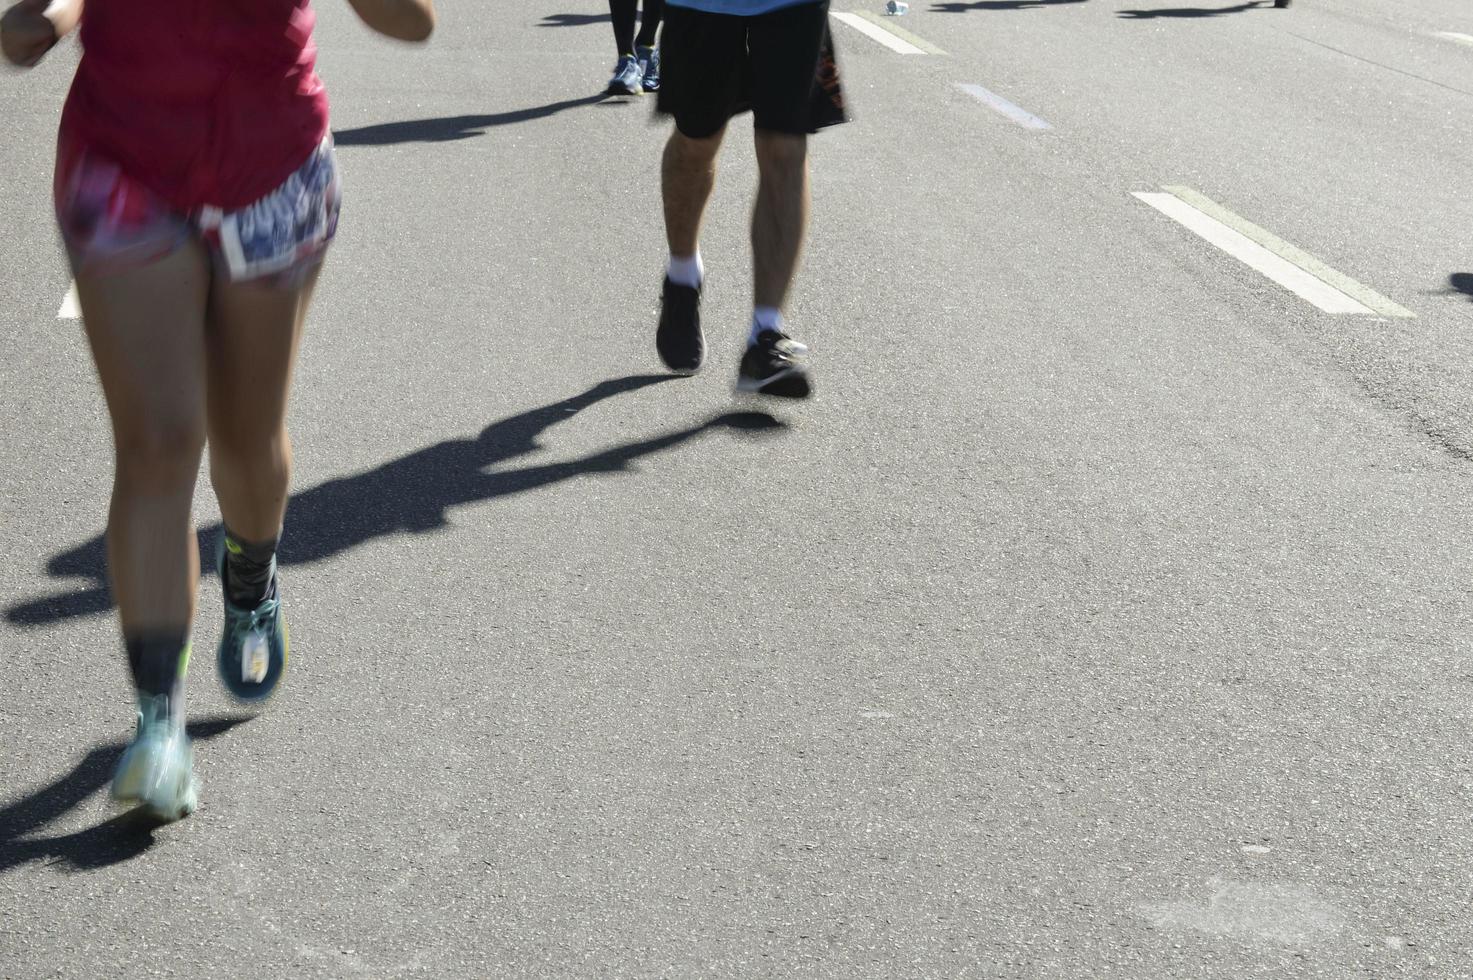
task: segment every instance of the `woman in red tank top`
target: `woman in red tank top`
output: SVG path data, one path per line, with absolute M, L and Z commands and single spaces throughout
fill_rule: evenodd
M 108 527 L 109 572 L 138 699 L 137 735 L 117 766 L 112 796 L 145 807 L 164 820 L 184 816 L 196 806 L 191 747 L 183 726 L 183 675 L 189 654 L 199 567 L 190 509 L 205 442 L 224 526 L 217 563 L 224 594 L 225 621 L 216 661 L 231 694 L 257 703 L 272 694 L 287 664 L 287 635 L 274 559 L 288 493 L 291 453 L 285 422 L 289 381 L 313 285 L 336 226 L 339 198 L 324 91 L 316 75 L 310 0 L 86 0 L 21 0 L 0 17 L 0 51 L 14 64 L 31 67 L 79 22 L 84 51 L 61 119 L 54 190 L 57 214 L 112 425 L 116 468 Z M 347 0 L 365 24 L 393 38 L 424 41 L 434 28 L 433 0 Z

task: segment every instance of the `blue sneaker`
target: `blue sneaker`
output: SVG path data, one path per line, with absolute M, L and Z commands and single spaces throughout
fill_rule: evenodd
M 627 54 L 620 57 L 615 67 L 613 76 L 609 83 L 607 91 L 612 94 L 635 95 L 642 94 L 642 73 L 638 59 L 633 54 Z
M 251 702 L 263 701 L 273 694 L 287 666 L 289 641 L 287 625 L 280 606 L 279 584 L 274 577 L 270 597 L 253 609 L 243 609 L 232 605 L 225 587 L 226 565 L 224 537 L 222 534 L 217 553 L 217 570 L 221 580 L 225 614 L 217 662 L 222 681 L 230 694 L 239 700 Z
M 641 70 L 643 90 L 648 93 L 658 92 L 660 85 L 660 57 L 658 48 L 648 47 L 639 47 L 637 51 L 637 60 Z
M 140 805 L 160 820 L 173 821 L 189 815 L 197 807 L 197 796 L 192 771 L 192 747 L 185 731 L 181 713 L 171 708 L 169 695 L 140 695 L 136 736 L 119 761 L 111 787 L 111 797 L 122 805 Z

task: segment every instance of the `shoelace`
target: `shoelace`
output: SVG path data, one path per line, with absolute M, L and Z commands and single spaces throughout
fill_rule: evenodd
M 275 599 L 269 599 L 264 601 L 252 611 L 245 623 L 244 632 L 259 632 L 264 635 L 269 632 L 268 628 L 274 621 L 279 601 Z
M 808 347 L 800 342 L 784 334 L 773 331 L 767 331 L 775 335 L 767 344 L 774 352 L 789 357 L 801 355 L 808 352 Z

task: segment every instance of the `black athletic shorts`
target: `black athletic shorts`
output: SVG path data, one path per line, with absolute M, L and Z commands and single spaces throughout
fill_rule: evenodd
M 828 0 L 799 3 L 755 16 L 715 14 L 666 3 L 661 41 L 661 83 L 656 111 L 673 116 L 679 132 L 697 140 L 714 135 L 735 115 L 752 110 L 756 128 L 801 136 L 847 120 L 828 21 Z

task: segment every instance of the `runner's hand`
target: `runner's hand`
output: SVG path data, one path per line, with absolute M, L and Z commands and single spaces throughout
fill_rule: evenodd
M 37 64 L 59 39 L 55 24 L 44 15 L 51 0 L 21 0 L 0 16 L 0 49 L 7 60 L 16 66 L 28 68 Z

